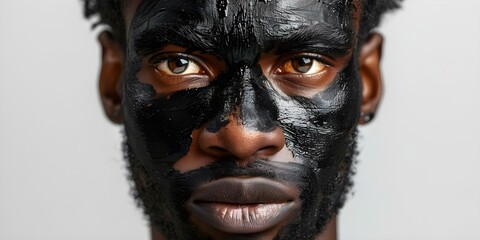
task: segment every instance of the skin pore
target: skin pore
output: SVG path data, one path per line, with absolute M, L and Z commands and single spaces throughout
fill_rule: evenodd
M 152 224 L 153 239 L 300 239 L 335 239 L 335 216 L 344 203 L 346 193 L 351 185 L 352 165 L 355 149 L 356 128 L 362 114 L 374 113 L 380 97 L 381 87 L 379 67 L 382 38 L 374 34 L 358 49 L 360 5 L 359 1 L 337 0 L 323 1 L 301 0 L 257 1 L 251 0 L 209 1 L 137 0 L 126 3 L 124 10 L 127 32 L 125 51 L 111 35 L 104 33 L 99 38 L 104 53 L 100 89 L 107 114 L 114 122 L 123 122 L 126 136 L 125 148 L 137 194 Z

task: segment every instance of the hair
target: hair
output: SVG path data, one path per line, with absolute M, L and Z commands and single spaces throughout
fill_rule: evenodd
M 93 24 L 93 28 L 99 25 L 106 25 L 110 27 L 113 35 L 120 43 L 124 43 L 125 39 L 125 24 L 122 10 L 125 0 L 82 0 L 84 3 L 84 15 L 86 18 L 90 18 L 95 15 L 99 15 L 99 20 Z M 387 12 L 392 11 L 400 7 L 400 2 L 404 0 L 361 0 L 361 6 L 360 35 L 359 33 L 360 42 L 367 37 L 372 30 L 380 24 L 382 16 Z
M 361 11 L 360 28 L 360 32 L 359 36 L 362 42 L 367 36 L 370 32 L 380 24 L 382 16 L 387 12 L 395 10 L 399 8 L 400 4 L 403 0 L 361 0 Z

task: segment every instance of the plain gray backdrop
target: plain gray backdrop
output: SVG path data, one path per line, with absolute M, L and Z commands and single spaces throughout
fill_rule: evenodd
M 121 152 L 121 128 L 110 124 L 103 115 L 97 95 L 97 78 L 100 54 L 96 39 L 97 31 L 90 31 L 90 24 L 82 18 L 80 2 L 75 0 L 0 0 L 0 239 L 84 240 L 89 239 L 149 239 L 147 223 L 131 197 Z M 437 240 L 480 240 L 480 0 L 407 0 L 402 10 L 387 16 L 379 29 L 386 37 L 383 62 L 385 92 L 381 108 L 372 124 L 361 128 L 360 151 L 354 190 L 339 217 L 339 239 L 348 240 L 428 239 Z

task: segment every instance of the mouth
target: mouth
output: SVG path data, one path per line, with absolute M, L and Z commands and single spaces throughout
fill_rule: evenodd
M 280 182 L 258 177 L 250 178 L 240 178 L 228 177 L 208 183 L 197 189 L 187 203 L 187 205 L 192 215 L 204 223 L 216 229 L 226 233 L 243 234 L 256 233 L 264 231 L 277 225 L 291 216 L 299 207 L 299 191 L 295 188 L 287 186 Z

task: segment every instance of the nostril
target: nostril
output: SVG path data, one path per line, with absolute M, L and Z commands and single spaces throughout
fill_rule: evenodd
M 267 147 L 263 147 L 258 150 L 258 151 L 262 151 L 266 150 L 270 148 L 270 146 L 265 146 Z
M 256 153 L 256 155 L 264 157 L 268 157 L 272 155 L 273 155 L 279 151 L 283 148 L 283 145 L 278 144 L 280 145 L 276 146 L 278 145 L 268 145 L 258 149 L 258 150 Z
M 273 154 L 279 150 L 280 149 L 275 146 L 267 146 L 263 147 L 259 149 L 258 148 L 257 154 L 264 155 L 268 155 Z
M 228 154 L 228 150 L 227 150 L 224 148 L 217 146 L 209 146 L 208 149 L 209 149 L 209 153 L 212 155 L 219 156 L 223 156 L 227 154 Z

